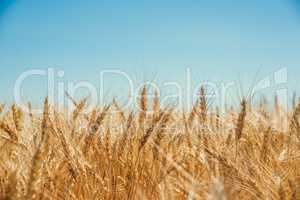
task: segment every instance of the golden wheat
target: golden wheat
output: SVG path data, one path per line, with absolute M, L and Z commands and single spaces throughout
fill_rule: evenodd
M 95 108 L 90 112 L 85 112 L 87 99 L 77 102 L 69 96 L 76 108 L 70 116 L 55 110 L 53 105 L 49 105 L 48 98 L 44 103 L 44 111 L 42 117 L 32 113 L 31 104 L 28 104 L 28 114 L 13 104 L 10 110 L 4 112 L 4 107 L 0 106 L 0 194 L 0 199 L 129 199 L 274 199 L 300 199 L 300 158 L 299 121 L 300 103 L 294 107 L 293 111 L 287 113 L 286 117 L 289 121 L 290 129 L 278 131 L 272 123 L 277 117 L 280 105 L 278 100 L 275 101 L 275 112 L 268 110 L 266 103 L 260 103 L 258 108 L 249 108 L 246 101 L 242 100 L 239 114 L 233 109 L 223 114 L 218 107 L 212 111 L 208 108 L 204 88 L 200 88 L 200 97 L 189 113 L 179 111 L 174 108 L 165 108 L 160 105 L 158 91 L 155 92 L 152 110 L 148 110 L 147 90 L 145 86 L 141 92 L 140 106 L 139 111 L 123 109 L 116 100 L 101 109 Z M 31 122 L 26 124 L 28 118 Z

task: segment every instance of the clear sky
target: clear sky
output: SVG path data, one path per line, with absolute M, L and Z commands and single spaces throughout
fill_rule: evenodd
M 137 1 L 67 0 L 53 0 L 49 1 L 31 0 L 0 0 L 0 101 L 11 101 L 13 97 L 13 90 L 14 82 L 21 73 L 29 69 L 44 69 L 52 67 L 65 71 L 64 80 L 90 80 L 97 83 L 101 69 L 121 69 L 137 80 L 185 81 L 185 68 L 190 67 L 194 82 L 202 80 L 219 81 L 229 81 L 240 79 L 246 83 L 258 77 L 263 77 L 283 67 L 288 67 L 288 86 L 293 90 L 298 90 L 298 84 L 297 80 L 300 74 L 300 2 L 295 0 L 210 1 L 195 0 L 191 1 L 163 1 L 157 0 L 145 1 L 141 0 Z M 43 85 L 45 81 L 41 77 L 27 82 L 24 90 L 28 100 L 38 100 L 45 95 Z M 122 81 L 116 80 L 110 83 L 111 88 L 122 93 Z

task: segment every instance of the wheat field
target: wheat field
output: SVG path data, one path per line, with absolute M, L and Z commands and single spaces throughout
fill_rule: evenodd
M 114 99 L 111 104 L 94 108 L 91 112 L 86 112 L 87 98 L 79 102 L 73 101 L 75 108 L 70 115 L 59 111 L 45 99 L 43 112 L 41 116 L 33 114 L 30 102 L 28 106 L 29 112 L 25 112 L 15 105 L 9 106 L 0 105 L 0 199 L 126 199 L 188 199 L 209 199 L 214 200 L 237 199 L 300 199 L 300 135 L 300 125 L 298 120 L 300 113 L 300 103 L 288 112 L 283 110 L 277 103 L 272 110 L 264 100 L 257 106 L 252 106 L 245 100 L 241 101 L 239 108 L 228 109 L 225 114 L 220 114 L 218 108 L 209 108 L 203 87 L 198 101 L 190 112 L 181 112 L 172 107 L 162 108 L 157 95 L 150 102 L 147 96 L 147 90 L 145 87 L 141 92 L 139 111 L 123 109 Z

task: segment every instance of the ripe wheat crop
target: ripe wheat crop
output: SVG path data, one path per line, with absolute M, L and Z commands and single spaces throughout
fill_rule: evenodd
M 204 89 L 201 89 L 199 101 L 195 104 L 190 112 L 181 112 L 171 107 L 161 108 L 157 91 L 152 102 L 147 99 L 147 88 L 141 90 L 140 110 L 125 110 L 115 99 L 110 105 L 96 107 L 90 112 L 86 112 L 87 99 L 77 102 L 73 100 L 76 108 L 70 115 L 57 110 L 45 100 L 44 104 L 43 115 L 33 115 L 30 102 L 26 113 L 15 104 L 10 109 L 0 104 L 0 199 L 129 199 L 212 199 L 216 200 L 235 199 L 300 199 L 300 127 L 299 123 L 300 103 L 290 112 L 283 110 L 277 103 L 271 111 L 264 101 L 256 107 L 251 106 L 246 100 L 242 100 L 239 108 L 229 110 L 222 115 L 218 108 L 212 108 L 208 105 Z

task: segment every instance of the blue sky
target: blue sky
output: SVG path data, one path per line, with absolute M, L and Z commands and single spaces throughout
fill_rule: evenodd
M 1 101 L 11 101 L 13 97 L 13 88 L 16 78 L 24 71 L 30 69 L 44 69 L 52 67 L 65 71 L 64 80 L 89 80 L 96 83 L 98 79 L 100 71 L 104 69 L 119 69 L 126 72 L 138 81 L 155 79 L 160 81 L 171 80 L 183 82 L 186 67 L 191 68 L 193 80 L 228 81 L 239 79 L 246 85 L 257 77 L 262 77 L 282 67 L 287 67 L 289 74 L 288 85 L 291 90 L 298 90 L 297 82 L 300 72 L 300 1 L 292 0 L 212 1 L 142 1 L 56 0 L 49 1 L 31 0 L 0 0 L 0 97 Z M 27 100 L 40 100 L 44 95 L 44 79 L 34 79 L 26 83 L 25 95 Z M 115 80 L 110 83 L 112 90 L 122 93 L 122 81 Z

